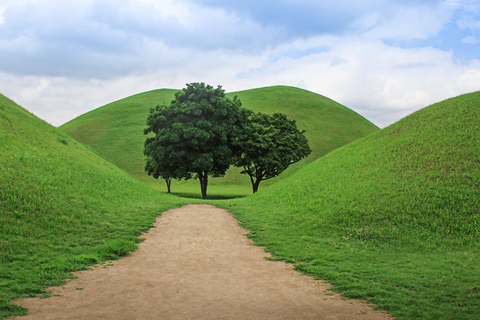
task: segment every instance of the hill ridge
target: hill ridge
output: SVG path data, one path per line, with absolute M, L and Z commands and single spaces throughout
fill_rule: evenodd
M 233 213 L 250 232 L 253 240 L 273 254 L 274 258 L 294 263 L 297 269 L 332 283 L 335 289 L 350 298 L 367 299 L 392 313 L 396 319 L 450 318 L 471 320 L 477 316 L 480 305 L 480 258 L 478 254 L 480 241 L 480 91 L 449 99 L 424 108 L 388 127 L 337 149 L 301 169 L 293 175 L 248 198 L 220 205 Z
M 137 236 L 150 227 L 160 212 L 182 204 L 182 200 L 155 192 L 111 163 L 94 154 L 62 131 L 39 119 L 5 96 L 0 95 L 0 318 L 13 315 L 25 314 L 25 310 L 18 306 L 12 305 L 10 301 L 16 299 L 37 294 L 46 294 L 45 289 L 50 286 L 63 284 L 64 279 L 71 277 L 71 271 L 84 269 L 88 266 L 125 255 L 136 248 Z
M 306 134 L 313 152 L 308 158 L 290 168 L 279 177 L 266 182 L 264 185 L 272 184 L 291 174 L 306 164 L 338 147 L 380 129 L 369 121 L 352 110 L 330 99 L 307 90 L 286 86 L 274 86 L 227 93 L 229 97 L 238 95 L 244 107 L 257 111 L 268 113 L 279 112 L 286 113 L 290 118 L 295 119 L 299 128 L 306 130 Z M 131 175 L 158 190 L 165 190 L 164 185 L 156 181 L 144 173 L 143 146 L 145 139 L 143 132 L 149 109 L 163 103 L 171 103 L 177 90 L 172 89 L 156 89 L 124 98 L 98 108 L 67 123 L 59 128 L 81 142 L 89 145 L 105 158 L 130 173 Z M 211 179 L 209 188 L 210 194 L 218 193 L 221 187 L 229 186 L 232 193 L 245 195 L 251 193 L 248 177 L 239 174 L 240 170 L 234 168 L 229 170 L 225 178 L 219 178 Z M 196 182 L 174 182 L 172 189 L 174 193 L 182 190 L 190 195 L 198 193 Z

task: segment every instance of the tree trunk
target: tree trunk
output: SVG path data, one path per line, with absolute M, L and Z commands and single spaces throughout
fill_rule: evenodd
M 258 190 L 260 182 L 263 180 L 264 175 L 260 173 L 255 173 L 255 175 L 249 167 L 244 167 L 245 172 L 249 175 L 252 184 L 253 192 L 254 193 L 256 193 Z M 257 171 L 256 169 L 255 171 Z
M 249 175 L 251 182 L 253 190 L 253 193 L 256 193 L 258 191 L 258 187 L 261 180 L 261 179 L 254 180 L 254 175 L 249 167 L 244 166 L 244 171 Z
M 198 177 L 200 181 L 202 195 L 203 199 L 206 199 L 207 197 L 208 176 L 208 173 L 200 172 L 198 173 Z
M 167 186 L 168 192 L 169 193 L 171 193 L 171 184 L 172 178 L 164 178 L 165 181 Z
M 261 179 L 257 179 L 256 181 L 252 183 L 253 191 L 253 193 L 256 193 L 258 191 L 259 185 L 261 181 Z

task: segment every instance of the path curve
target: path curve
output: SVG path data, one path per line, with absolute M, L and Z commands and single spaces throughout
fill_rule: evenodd
M 147 239 L 141 244 L 139 250 L 124 258 L 114 262 L 110 267 L 98 267 L 91 271 L 78 272 L 79 279 L 69 281 L 63 288 L 51 288 L 56 296 L 46 299 L 33 298 L 21 300 L 20 304 L 28 309 L 28 315 L 17 319 L 195 319 L 386 319 L 393 319 L 387 314 L 375 311 L 362 302 L 340 299 L 339 295 L 325 295 L 328 285 L 294 271 L 291 266 L 281 262 L 273 262 L 265 259 L 268 255 L 262 248 L 254 246 L 245 235 L 247 233 L 227 211 L 208 205 L 187 205 L 182 208 L 166 211 L 157 219 L 156 226 L 143 236 Z

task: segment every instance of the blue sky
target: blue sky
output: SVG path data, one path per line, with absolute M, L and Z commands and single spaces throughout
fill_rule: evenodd
M 461 94 L 480 90 L 480 0 L 397 0 L 345 0 L 329 1 L 307 0 L 246 0 L 242 1 L 200 0 L 94 0 L 72 1 L 44 0 L 0 0 L 0 92 L 51 124 L 58 125 L 97 107 L 133 94 L 159 88 L 183 88 L 186 83 L 201 81 L 215 86 L 220 84 L 229 92 L 274 85 L 287 85 L 299 87 L 324 95 L 349 107 L 379 126 L 384 127 L 429 104 Z

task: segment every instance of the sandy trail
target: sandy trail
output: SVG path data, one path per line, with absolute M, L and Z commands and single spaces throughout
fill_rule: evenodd
M 365 304 L 350 300 L 341 300 L 338 295 L 326 295 L 327 284 L 299 274 L 285 263 L 264 260 L 267 255 L 262 248 L 254 246 L 245 235 L 246 231 L 238 226 L 237 221 L 227 211 L 208 205 L 189 205 L 165 212 L 157 221 L 156 226 L 144 235 L 147 239 L 141 244 L 139 250 L 107 267 L 98 267 L 91 271 L 78 272 L 79 279 L 70 281 L 62 288 L 51 288 L 57 296 L 46 299 L 33 298 L 20 301 L 21 305 L 29 309 L 29 315 L 17 319 L 350 319 L 392 319 L 388 314 L 374 311 Z

